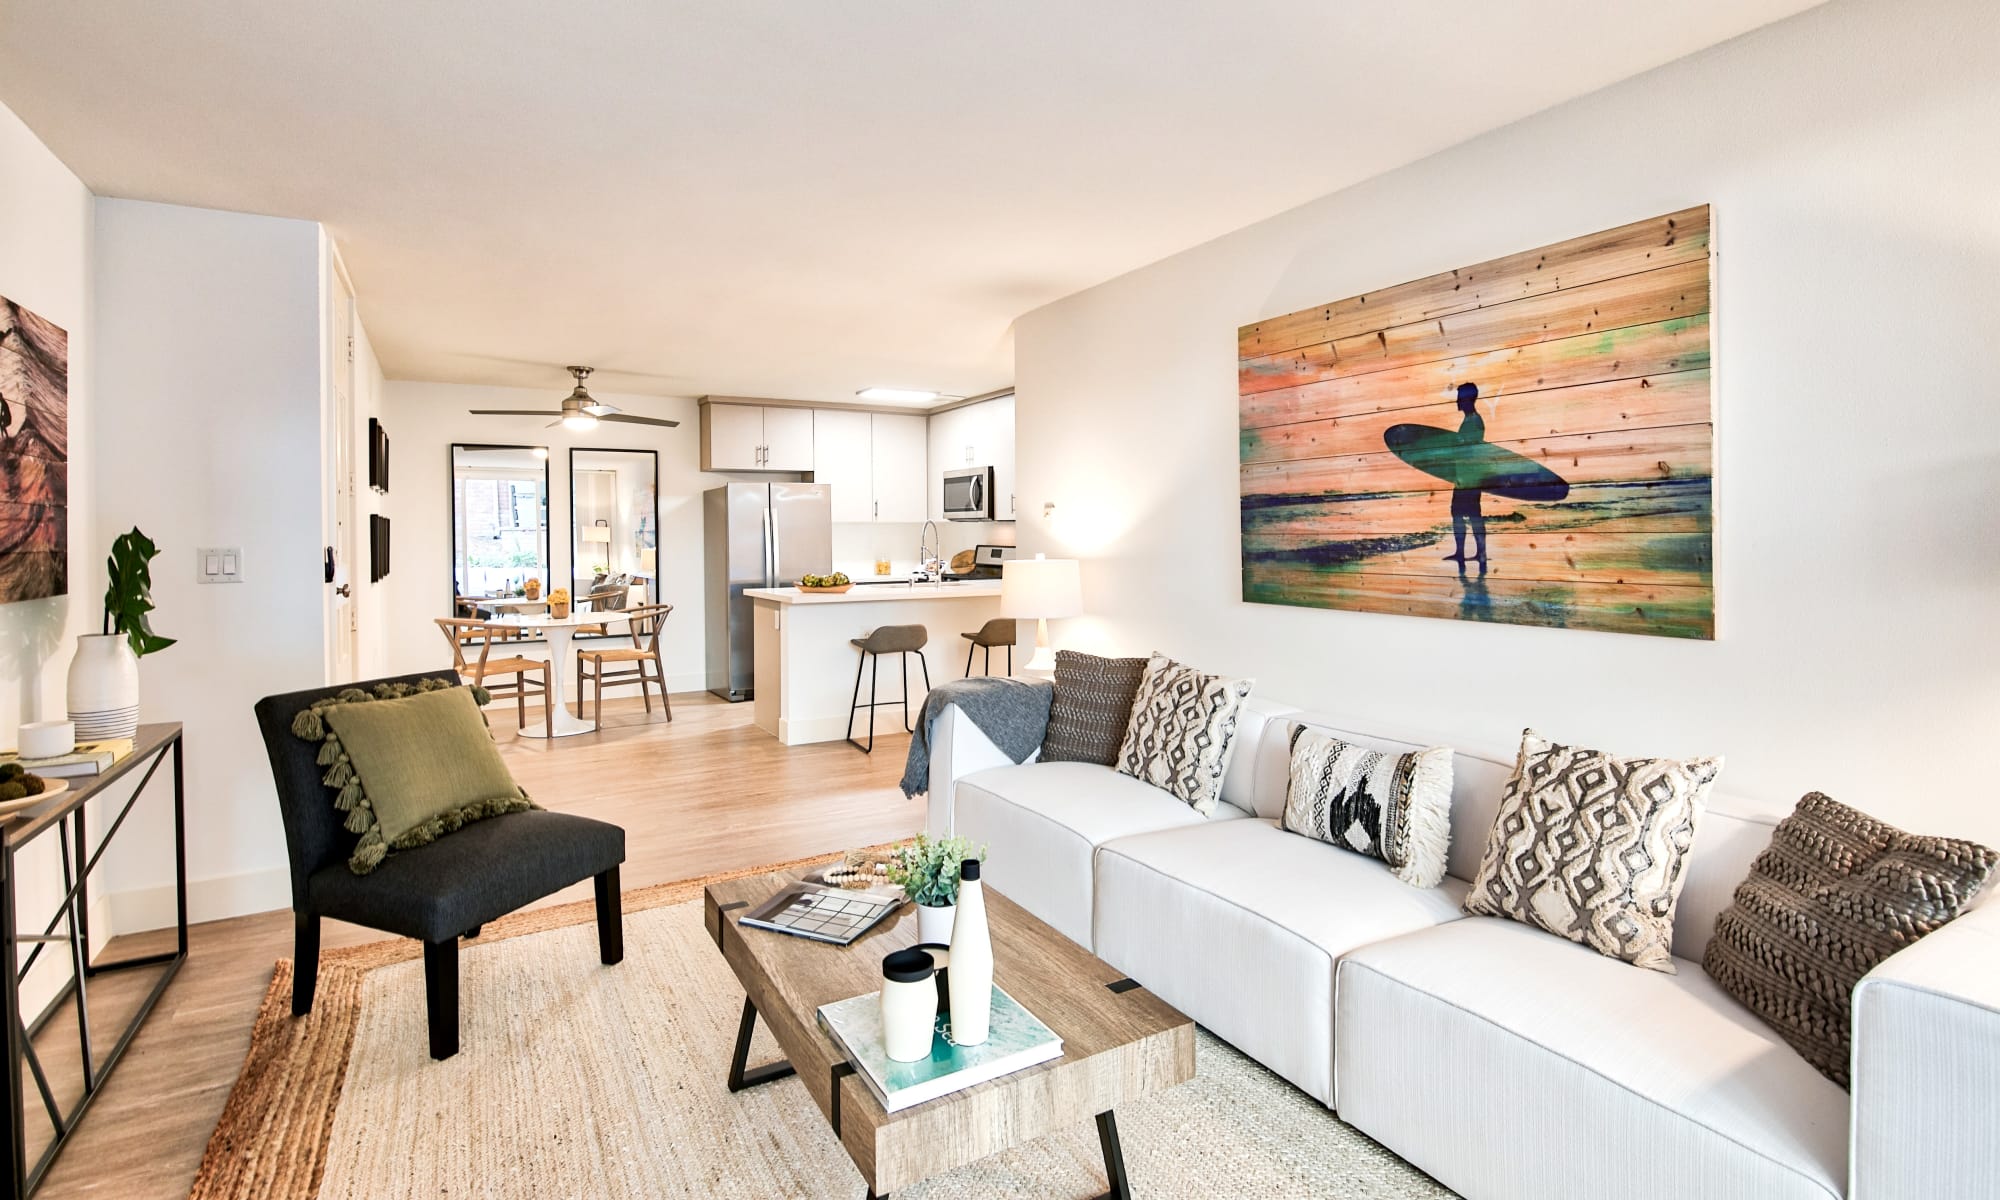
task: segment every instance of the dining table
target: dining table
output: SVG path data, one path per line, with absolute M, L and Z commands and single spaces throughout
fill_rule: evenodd
M 561 618 L 546 614 L 526 614 L 496 618 L 488 623 L 492 628 L 519 629 L 524 637 L 539 633 L 545 636 L 550 652 L 547 703 L 551 708 L 552 718 L 547 727 L 530 723 L 520 730 L 520 736 L 535 738 L 573 736 L 597 731 L 597 724 L 574 715 L 569 709 L 565 684 L 571 673 L 571 643 L 576 630 L 581 626 L 606 627 L 629 623 L 629 613 L 622 610 L 573 611 Z

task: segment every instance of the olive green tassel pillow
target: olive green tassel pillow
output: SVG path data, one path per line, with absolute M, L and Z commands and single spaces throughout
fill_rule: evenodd
M 458 687 L 437 679 L 418 682 L 377 685 L 372 693 L 354 687 L 316 703 L 296 717 L 291 731 L 300 738 L 321 743 L 317 763 L 327 769 L 321 780 L 335 792 L 334 807 L 346 814 L 345 829 L 361 836 L 347 864 L 355 874 L 368 874 L 392 851 L 417 848 L 478 819 L 537 808 L 512 779 L 477 707 L 488 699 L 483 689 Z

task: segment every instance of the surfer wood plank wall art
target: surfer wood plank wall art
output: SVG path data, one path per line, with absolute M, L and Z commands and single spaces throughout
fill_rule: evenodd
M 1714 461 L 1710 323 L 1712 256 L 1710 210 L 1704 205 L 1245 326 L 1238 331 L 1243 598 L 1247 601 L 1706 639 L 1714 638 L 1712 547 Z

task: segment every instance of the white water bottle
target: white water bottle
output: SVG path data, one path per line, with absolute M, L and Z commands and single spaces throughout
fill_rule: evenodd
M 957 1045 L 972 1046 L 985 1042 L 989 1033 L 993 979 L 993 957 L 978 860 L 968 859 L 962 862 L 959 888 L 949 956 L 948 989 L 950 1002 L 951 1040 Z

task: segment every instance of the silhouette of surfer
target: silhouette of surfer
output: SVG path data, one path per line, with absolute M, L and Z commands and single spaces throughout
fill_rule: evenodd
M 1457 562 L 1462 574 L 1466 563 L 1465 546 L 1468 527 L 1474 538 L 1476 560 L 1483 577 L 1487 569 L 1486 528 L 1482 507 L 1484 488 L 1455 486 L 1449 503 L 1456 551 L 1443 557 L 1448 561 Z M 1463 444 L 1477 444 L 1485 442 L 1485 424 L 1477 409 L 1478 387 L 1471 382 L 1458 385 L 1456 395 L 1458 408 L 1464 414 L 1458 432 L 1458 441 Z
M 1450 510 L 1456 551 L 1443 557 L 1457 564 L 1462 577 L 1468 562 L 1477 562 L 1482 578 L 1488 571 L 1486 524 L 1482 503 L 1487 492 L 1520 502 L 1553 503 L 1567 499 L 1570 484 L 1539 462 L 1486 441 L 1485 423 L 1477 408 L 1479 387 L 1469 382 L 1456 385 L 1456 403 L 1463 416 L 1457 430 L 1413 423 L 1393 425 L 1383 434 L 1385 446 L 1406 464 L 1452 486 Z M 1471 533 L 1475 554 L 1466 556 L 1466 538 Z

